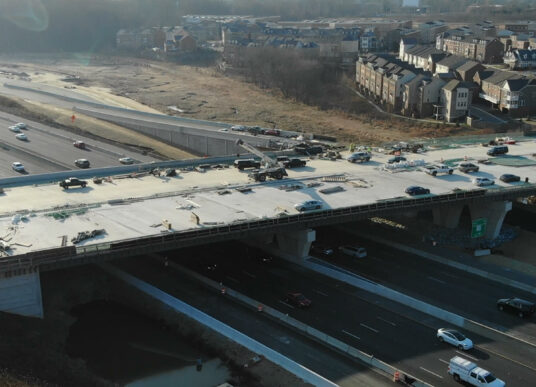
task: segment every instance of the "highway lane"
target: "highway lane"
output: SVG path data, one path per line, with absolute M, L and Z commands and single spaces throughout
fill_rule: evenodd
M 92 167 L 102 167 L 120 165 L 118 159 L 127 155 L 139 161 L 147 162 L 155 160 L 151 157 L 132 150 L 112 145 L 74 134 L 64 130 L 48 127 L 44 125 L 5 113 L 0 112 L 0 153 L 0 173 L 4 176 L 15 176 L 19 173 L 11 169 L 11 162 L 20 161 L 26 166 L 27 172 L 32 174 L 73 169 L 79 169 L 73 164 L 77 158 L 85 158 L 89 160 Z M 28 141 L 22 141 L 15 138 L 15 133 L 7 128 L 17 122 L 24 122 L 28 124 L 28 129 L 20 131 L 28 136 Z M 76 140 L 84 141 L 88 146 L 86 150 L 75 148 L 72 143 Z
M 435 321 L 435 328 L 420 323 L 418 318 L 408 318 L 397 310 L 381 307 L 379 298 L 367 293 L 307 271 L 298 267 L 277 261 L 261 265 L 235 242 L 228 243 L 182 250 L 174 254 L 169 254 L 169 258 L 175 260 L 257 300 L 292 316 L 297 319 L 416 376 L 425 381 L 437 386 L 456 385 L 447 374 L 447 362 L 452 356 L 460 355 L 455 348 L 439 343 L 435 337 L 436 329 L 449 324 Z M 473 360 L 507 381 L 510 386 L 525 386 L 536 377 L 536 368 L 530 368 L 480 347 L 461 355 Z M 311 308 L 304 310 L 295 308 L 283 301 L 287 291 L 301 291 L 314 302 Z M 487 338 L 470 335 L 477 344 L 486 344 L 492 346 Z
M 166 268 L 149 258 L 133 258 L 113 262 L 117 266 L 135 276 L 182 300 L 221 321 L 327 378 L 338 383 L 342 387 L 366 387 L 389 386 L 393 384 L 390 380 L 343 356 L 320 346 L 315 342 L 303 337 L 294 331 L 280 325 L 250 309 L 248 309 L 221 295 L 205 288 L 176 272 L 171 267 Z
M 534 316 L 522 319 L 515 315 L 499 311 L 496 306 L 497 299 L 515 296 L 533 301 L 536 297 L 532 294 L 447 266 L 373 242 L 361 239 L 350 233 L 345 233 L 341 228 L 319 228 L 317 232 L 317 239 L 334 247 L 346 244 L 358 244 L 367 248 L 369 256 L 365 259 L 357 260 L 340 254 L 334 258 L 334 262 L 360 275 L 442 308 L 521 338 L 536 345 L 536 327 Z M 536 358 L 532 363 L 536 368 Z

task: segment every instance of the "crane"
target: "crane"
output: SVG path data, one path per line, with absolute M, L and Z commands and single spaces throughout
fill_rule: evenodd
M 288 175 L 284 167 L 280 166 L 277 161 L 268 156 L 250 144 L 246 143 L 241 139 L 236 140 L 236 146 L 240 146 L 246 150 L 260 157 L 265 167 L 254 171 L 248 175 L 252 180 L 263 182 L 269 177 L 279 180 Z

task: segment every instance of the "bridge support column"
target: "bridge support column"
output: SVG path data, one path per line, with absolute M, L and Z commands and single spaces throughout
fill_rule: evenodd
M 487 219 L 486 230 L 485 237 L 489 239 L 497 238 L 501 230 L 505 216 L 512 208 L 512 201 L 497 201 L 495 202 L 487 202 L 471 204 L 469 207 L 472 221 L 481 218 Z
M 25 316 L 43 318 L 43 309 L 39 271 L 30 273 L 8 277 L 0 277 L 0 311 Z
M 433 209 L 433 223 L 436 225 L 452 229 L 458 226 L 463 207 L 463 205 L 459 204 L 452 204 L 448 205 L 442 206 Z
M 283 258 L 290 260 L 296 263 L 300 263 L 304 258 L 308 256 L 311 245 L 316 239 L 316 231 L 312 229 L 305 229 L 305 230 L 289 231 L 275 234 L 276 246 Z

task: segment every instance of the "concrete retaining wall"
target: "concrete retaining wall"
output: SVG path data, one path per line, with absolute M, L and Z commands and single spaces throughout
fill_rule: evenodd
M 191 306 L 149 284 L 142 281 L 108 264 L 99 265 L 108 273 L 124 281 L 139 290 L 153 297 L 157 300 L 204 325 L 254 352 L 263 356 L 267 359 L 297 376 L 307 382 L 319 387 L 336 387 L 337 385 L 312 371 L 253 339 Z
M 11 277 L 0 277 L 0 311 L 26 316 L 43 318 L 43 311 L 41 289 L 39 271 L 34 273 L 24 274 Z

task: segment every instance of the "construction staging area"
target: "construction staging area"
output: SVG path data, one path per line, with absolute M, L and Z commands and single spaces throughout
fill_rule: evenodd
M 248 172 L 222 166 L 218 168 L 182 170 L 175 176 L 162 176 L 150 174 L 104 179 L 99 185 L 89 181 L 88 187 L 63 190 L 56 184 L 6 188 L 0 199 L 0 222 L 2 229 L 3 253 L 6 257 L 69 246 L 86 247 L 145 237 L 203 229 L 269 219 L 279 219 L 300 213 L 294 205 L 310 200 L 320 201 L 322 208 L 311 212 L 317 213 L 355 206 L 393 202 L 410 199 L 403 191 L 409 186 L 416 185 L 430 189 L 430 193 L 418 198 L 430 198 L 456 193 L 494 194 L 497 200 L 505 200 L 529 195 L 531 190 L 536 191 L 536 170 L 534 166 L 535 142 L 528 141 L 510 145 L 509 155 L 489 159 L 483 146 L 471 146 L 407 155 L 408 161 L 398 168 L 386 168 L 390 156 L 380 152 L 373 152 L 371 161 L 363 163 L 350 163 L 344 159 L 334 161 L 317 159 L 309 160 L 306 167 L 288 170 L 288 178 L 257 183 L 248 179 Z M 433 177 L 423 172 L 422 167 L 413 165 L 434 164 L 443 162 L 454 167 L 454 173 Z M 480 166 L 480 172 L 467 174 L 459 171 L 455 166 L 466 159 Z M 476 177 L 485 177 L 495 180 L 495 185 L 479 188 L 471 180 Z M 498 177 L 507 173 L 519 175 L 521 182 L 503 183 Z M 507 160 L 515 160 L 519 167 L 509 166 Z

